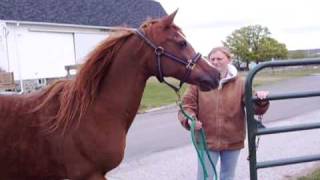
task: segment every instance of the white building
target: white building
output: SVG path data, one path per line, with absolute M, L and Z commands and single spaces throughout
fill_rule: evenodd
M 158 2 L 149 0 L 70 0 L 50 0 L 40 1 L 26 0 L 24 1 L 14 0 L 4 2 L 0 2 L 0 68 L 8 72 L 14 72 L 14 76 L 16 80 L 24 80 L 35 79 L 39 80 L 49 78 L 63 77 L 66 76 L 65 66 L 82 63 L 85 56 L 102 40 L 106 38 L 110 32 L 117 29 L 113 26 L 127 25 L 136 28 L 148 17 L 160 17 L 166 14 L 163 8 Z
M 27 22 L 7 21 L 1 21 L 0 26 L 1 31 L 0 38 L 0 67 L 9 72 L 14 72 L 15 79 L 35 79 L 44 78 L 61 77 L 67 75 L 64 66 L 81 63 L 86 54 L 96 46 L 99 42 L 107 37 L 110 30 L 109 28 L 71 25 Z

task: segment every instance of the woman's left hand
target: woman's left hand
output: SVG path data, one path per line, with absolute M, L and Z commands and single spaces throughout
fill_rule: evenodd
M 258 99 L 263 100 L 267 98 L 269 94 L 269 91 L 257 91 L 255 95 Z

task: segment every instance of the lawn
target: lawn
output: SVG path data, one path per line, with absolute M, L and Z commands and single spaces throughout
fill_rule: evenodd
M 316 170 L 310 174 L 302 177 L 300 177 L 296 180 L 320 180 L 320 169 Z
M 147 83 L 142 99 L 139 110 L 140 112 L 144 112 L 146 110 L 153 108 L 167 105 L 175 103 L 177 100 L 177 96 L 175 92 L 169 87 L 163 83 L 159 83 L 157 79 L 155 78 L 150 78 Z M 177 86 L 179 85 L 179 81 L 176 80 L 169 77 L 168 82 L 175 84 Z M 182 95 L 185 90 L 187 86 L 187 85 L 184 85 L 181 90 Z
M 306 66 L 304 67 L 300 67 L 280 68 L 268 68 L 264 69 L 258 73 L 255 77 L 253 82 L 254 86 L 256 86 L 268 84 L 281 81 L 295 78 L 315 74 L 320 74 L 320 67 L 318 66 Z

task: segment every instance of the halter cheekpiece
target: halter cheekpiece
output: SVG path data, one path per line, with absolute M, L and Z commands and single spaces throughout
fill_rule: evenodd
M 154 52 L 156 56 L 156 66 L 157 72 L 156 76 L 158 80 L 162 83 L 163 82 L 173 89 L 177 92 L 179 91 L 183 84 L 183 83 L 187 81 L 190 75 L 192 70 L 195 66 L 198 60 L 200 59 L 201 55 L 200 53 L 194 54 L 196 55 L 192 58 L 188 60 L 180 58 L 166 51 L 163 47 L 159 46 L 157 46 L 151 41 L 145 35 L 140 29 L 136 29 L 135 32 L 141 39 L 154 49 Z M 174 61 L 181 64 L 185 65 L 186 69 L 186 70 L 185 74 L 183 78 L 180 82 L 179 87 L 177 87 L 171 84 L 164 79 L 164 77 L 161 64 L 161 56 L 165 56 Z

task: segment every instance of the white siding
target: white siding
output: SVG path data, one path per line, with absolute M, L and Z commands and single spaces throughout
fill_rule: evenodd
M 107 37 L 109 33 L 97 28 L 91 28 L 53 25 L 37 25 L 29 24 L 10 23 L 6 24 L 8 32 L 6 39 L 7 43 L 7 61 L 2 61 L 1 58 L 4 55 L 0 49 L 0 66 L 4 66 L 7 67 L 8 71 L 13 71 L 16 80 L 23 79 L 34 79 L 56 77 L 66 76 L 67 73 L 64 67 L 67 65 L 72 65 L 78 63 L 82 63 L 84 58 L 99 42 Z M 0 47 L 2 49 L 1 42 L 0 42 Z M 1 30 L 0 32 L 0 38 L 1 36 Z
M 83 63 L 83 62 L 85 58 L 100 42 L 108 37 L 108 34 L 106 33 L 75 33 L 74 35 L 75 45 L 76 59 L 76 63 L 79 64 Z
M 75 57 L 73 39 L 73 33 L 64 33 L 42 32 L 23 32 L 23 31 L 19 33 L 17 40 L 18 46 L 19 58 L 21 69 L 23 79 L 34 79 L 48 77 L 56 77 L 65 76 L 66 74 L 64 67 L 67 64 L 75 64 Z
M 7 67 L 9 66 L 8 61 L 7 54 L 6 41 L 7 43 L 6 38 L 6 31 L 5 24 L 2 24 L 0 21 L 0 68 L 3 70 L 8 71 L 9 68 Z
M 64 66 L 68 64 L 74 64 L 75 60 L 73 38 L 73 33 L 41 32 L 37 32 L 29 31 L 29 28 L 24 26 L 8 25 L 9 33 L 7 37 L 8 46 L 9 62 L 9 71 L 13 71 L 16 80 L 23 79 L 35 79 L 51 77 L 58 77 L 65 76 L 66 72 Z

